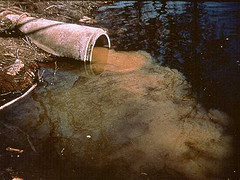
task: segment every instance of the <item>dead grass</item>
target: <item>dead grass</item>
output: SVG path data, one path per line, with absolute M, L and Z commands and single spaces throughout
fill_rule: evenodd
M 36 73 L 38 68 L 36 61 L 48 61 L 52 59 L 50 54 L 44 52 L 36 47 L 31 43 L 29 39 L 16 30 L 14 25 L 3 17 L 0 17 L 0 85 L 0 93 L 16 92 L 27 88 L 32 85 L 37 78 Z M 29 13 L 29 15 L 36 17 L 49 19 L 72 23 L 80 23 L 80 19 L 84 16 L 91 16 L 93 10 L 106 3 L 108 3 L 111 1 L 40 1 L 29 0 L 25 1 L 0 1 L 0 13 L 4 11 L 10 11 L 16 14 Z M 15 63 L 16 59 L 21 60 L 25 66 L 14 76 L 10 76 L 7 72 L 11 66 Z M 29 75 L 34 74 L 34 77 Z

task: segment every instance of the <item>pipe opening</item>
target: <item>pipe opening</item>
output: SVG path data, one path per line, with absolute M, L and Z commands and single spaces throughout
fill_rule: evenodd
M 91 68 L 94 74 L 99 74 L 103 72 L 104 70 L 105 65 L 107 64 L 108 58 L 108 54 L 110 46 L 110 41 L 108 36 L 104 34 L 104 35 L 99 36 L 99 37 L 96 41 L 92 51 Z
M 96 41 L 94 48 L 95 47 L 101 47 L 110 48 L 110 43 L 109 38 L 105 35 L 101 35 Z
M 84 61 L 90 61 L 90 62 L 92 61 L 92 57 L 93 49 L 96 47 L 104 47 L 109 49 L 111 45 L 110 43 L 110 39 L 108 35 L 104 33 L 101 33 L 100 35 L 94 38 L 92 38 L 88 44 L 89 44 L 86 50 L 86 52 L 85 56 Z

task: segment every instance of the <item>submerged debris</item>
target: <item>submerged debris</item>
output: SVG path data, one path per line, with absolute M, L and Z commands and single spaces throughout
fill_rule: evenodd
M 9 147 L 7 147 L 6 150 L 8 151 L 20 153 L 23 153 L 23 150 Z
M 22 180 L 24 179 L 17 177 L 15 177 L 11 180 Z

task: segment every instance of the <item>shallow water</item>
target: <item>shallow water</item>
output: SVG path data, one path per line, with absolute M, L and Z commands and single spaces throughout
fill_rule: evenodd
M 233 99 L 231 109 L 238 101 L 237 84 L 233 89 L 233 84 L 238 82 L 238 72 L 232 58 L 237 57 L 239 38 L 235 29 L 231 30 L 235 25 L 235 21 L 231 19 L 231 28 L 223 28 L 224 33 L 231 33 L 224 37 L 217 36 L 206 40 L 209 50 L 196 48 L 188 38 L 188 32 L 182 34 L 185 40 L 174 34 L 175 24 L 185 28 L 189 22 L 184 19 L 194 7 L 192 3 L 175 2 L 167 2 L 164 9 L 164 4 L 150 1 L 146 2 L 118 2 L 114 5 L 100 9 L 98 19 L 101 25 L 110 26 L 108 30 L 120 33 L 115 35 L 110 32 L 113 43 L 116 49 L 130 50 L 146 50 L 144 51 L 118 51 L 94 48 L 93 62 L 91 65 L 78 62 L 70 62 L 66 59 L 50 63 L 41 64 L 44 80 L 31 95 L 0 113 L 0 141 L 2 145 L 0 151 L 0 177 L 8 179 L 12 176 L 17 176 L 26 179 L 142 179 L 202 179 L 221 178 L 225 179 L 237 177 L 237 168 L 234 155 L 235 147 L 231 124 L 236 120 L 224 103 L 228 100 Z M 200 3 L 205 9 L 215 13 L 206 13 L 205 17 L 216 17 L 215 10 L 223 9 L 221 16 L 223 20 L 230 16 L 239 17 L 226 12 L 235 12 L 238 7 L 234 5 L 226 9 L 226 4 L 216 3 Z M 193 65 L 194 53 L 200 54 L 204 52 L 205 66 L 200 67 L 201 76 L 192 69 Z M 231 56 L 227 54 L 218 54 L 220 46 L 219 37 L 225 38 L 227 50 L 231 48 Z M 4 150 L 8 147 L 23 149 L 23 153 L 11 152 Z M 230 92 L 235 92 L 234 97 L 223 94 L 219 91 L 226 88 Z M 218 81 L 223 76 L 215 76 L 224 71 L 224 81 Z M 214 76 L 217 80 L 217 86 L 210 82 Z M 214 89 L 215 91 L 200 89 L 205 87 Z M 234 77 L 235 82 L 225 82 Z M 222 55 L 228 59 L 226 65 Z M 160 66 L 160 64 L 170 66 L 171 68 Z M 216 28 L 221 21 L 216 21 Z M 218 35 L 219 27 L 214 32 Z M 174 18 L 178 21 L 167 21 Z M 211 99 L 215 92 L 219 93 Z M 219 95 L 224 101 L 219 101 Z M 186 57 L 193 57 L 187 61 Z M 221 111 L 214 108 L 221 107 Z M 101 22 L 100 17 L 105 19 Z M 230 76 L 230 69 L 233 76 Z
M 120 1 L 112 5 L 100 8 L 95 15 L 100 25 L 108 29 L 111 36 L 112 44 L 117 50 L 144 50 L 151 54 L 156 60 L 160 64 L 176 69 L 183 73 L 187 81 L 191 83 L 193 92 L 196 94 L 197 101 L 207 108 L 216 108 L 227 113 L 233 119 L 231 126 L 233 127 L 227 130 L 234 136 L 235 163 L 230 164 L 232 169 L 228 178 L 238 179 L 240 176 L 239 165 L 240 159 L 238 155 L 240 150 L 239 141 L 240 135 L 239 131 L 240 123 L 240 90 L 240 68 L 240 29 L 240 2 L 200 2 L 178 1 L 146 1 L 142 2 L 134 1 Z
M 40 70 L 46 70 L 44 77 L 47 84 L 40 85 L 35 92 L 23 101 L 3 111 L 1 127 L 2 137 L 7 138 L 1 140 L 5 147 L 16 147 L 25 150 L 19 157 L 15 157 L 13 153 L 3 152 L 1 167 L 8 173 L 13 174 L 18 173 L 22 177 L 27 178 L 31 177 L 47 179 L 60 177 L 64 179 L 73 178 L 93 179 L 100 176 L 104 179 L 131 179 L 145 179 L 151 177 L 155 179 L 169 177 L 182 178 L 186 177 L 197 178 L 223 177 L 226 163 L 231 155 L 232 151 L 231 137 L 224 132 L 229 122 L 229 116 L 217 110 L 207 110 L 197 103 L 191 92 L 190 86 L 185 80 L 182 74 L 175 70 L 159 66 L 154 63 L 150 55 L 144 52 L 118 52 L 101 48 L 95 48 L 93 67 L 81 68 L 81 62 L 73 65 L 69 62 L 58 62 L 58 71 L 45 66 Z M 94 73 L 99 74 L 99 70 L 104 71 L 95 77 Z M 58 174 L 56 172 L 64 170 L 65 172 Z M 48 170 L 44 167 L 47 163 Z

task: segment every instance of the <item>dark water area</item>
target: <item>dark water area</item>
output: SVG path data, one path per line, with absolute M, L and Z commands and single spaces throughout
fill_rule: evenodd
M 109 29 L 113 46 L 118 50 L 134 51 L 135 50 L 144 50 L 148 52 L 162 65 L 177 69 L 184 74 L 191 83 L 194 89 L 198 94 L 199 100 L 206 105 L 224 109 L 230 111 L 239 110 L 235 107 L 240 103 L 240 82 L 239 70 L 240 64 L 240 3 L 236 2 L 204 2 L 164 1 L 160 2 L 152 1 L 139 2 L 135 1 L 129 1 L 121 2 L 121 1 L 110 6 L 100 8 L 95 17 L 101 25 Z
M 240 113 L 240 41 L 240 2 L 228 2 L 140 1 L 120 1 L 111 5 L 102 7 L 94 14 L 100 26 L 108 28 L 113 48 L 119 51 L 109 50 L 108 55 L 108 60 L 100 69 L 105 71 L 98 73 L 93 72 L 98 66 L 91 65 L 59 58 L 56 62 L 40 63 L 40 74 L 43 74 L 43 81 L 29 96 L 6 109 L 0 112 L 0 178 L 5 180 L 20 177 L 25 180 L 32 179 L 50 180 L 55 179 L 130 179 L 134 180 L 165 179 L 239 179 L 240 170 L 239 143 L 240 134 L 238 130 Z M 22 153 L 10 151 L 8 147 L 22 149 Z
M 240 2 L 206 2 L 166 1 L 156 2 L 158 1 L 147 1 L 143 2 L 131 1 L 120 2 L 120 1 L 115 4 L 107 7 L 102 7 L 95 16 L 100 24 L 108 28 L 112 38 L 112 44 L 119 50 L 144 50 L 150 53 L 161 65 L 170 67 L 178 70 L 184 74 L 187 80 L 191 83 L 193 91 L 197 94 L 197 100 L 207 108 L 217 108 L 229 114 L 233 119 L 233 128 L 230 130 L 233 135 L 237 137 L 235 140 L 237 164 L 239 164 L 239 149 L 240 105 Z

